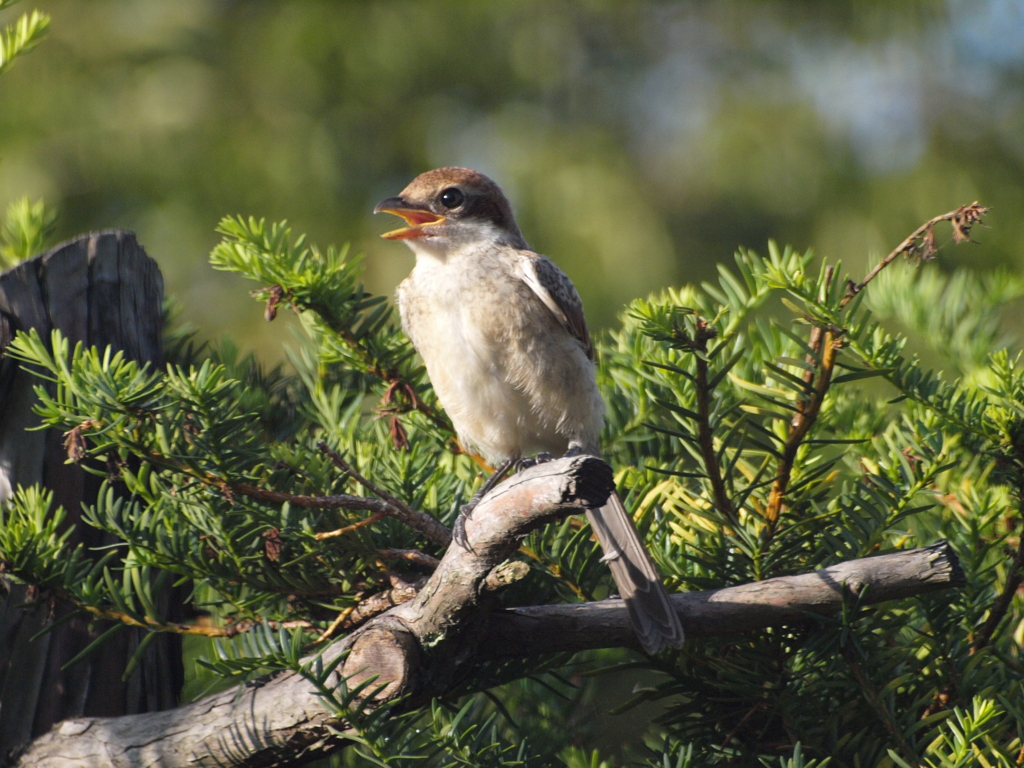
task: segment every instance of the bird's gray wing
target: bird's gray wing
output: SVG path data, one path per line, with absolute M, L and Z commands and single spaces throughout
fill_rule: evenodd
M 573 337 L 579 341 L 590 359 L 594 359 L 594 352 L 584 315 L 581 300 L 571 280 L 559 267 L 543 256 L 527 251 L 520 251 L 516 265 L 520 276 L 523 280 Z

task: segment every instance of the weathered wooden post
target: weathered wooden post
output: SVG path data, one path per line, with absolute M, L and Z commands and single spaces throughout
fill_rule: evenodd
M 39 380 L 2 353 L 17 331 L 34 328 L 47 340 L 52 329 L 59 329 L 72 345 L 79 341 L 102 348 L 110 345 L 138 361 L 162 365 L 162 278 L 154 261 L 147 256 L 131 231 L 106 231 L 82 236 L 0 274 L 0 501 L 8 497 L 17 486 L 41 483 L 54 492 L 55 501 L 68 511 L 68 524 L 75 527 L 74 540 L 90 547 L 107 543 L 100 532 L 78 523 L 83 505 L 94 501 L 100 480 L 67 462 L 61 435 L 55 431 L 25 431 L 39 422 L 32 409 Z M 33 600 L 31 589 L 5 581 L 0 584 L 0 756 L 46 731 L 58 720 L 84 715 L 110 716 L 159 710 L 175 706 L 182 681 L 180 646 L 176 638 L 161 637 L 149 647 L 146 658 L 125 683 L 120 677 L 140 637 L 134 630 L 121 632 L 85 660 L 63 671 L 61 667 L 89 644 L 103 628 L 90 628 L 88 619 L 78 616 L 48 633 L 35 636 L 49 622 L 58 621 L 72 610 L 68 605 Z

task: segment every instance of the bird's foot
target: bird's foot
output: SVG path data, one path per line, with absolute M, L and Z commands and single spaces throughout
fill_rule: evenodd
M 460 508 L 460 512 L 455 521 L 452 530 L 452 541 L 463 549 L 468 549 L 468 540 L 465 529 L 466 521 L 470 519 L 475 508 L 479 503 L 483 495 L 482 492 L 473 496 L 472 499 Z
M 462 506 L 462 510 L 456 519 L 452 531 L 452 541 L 460 547 L 464 549 L 468 549 L 468 540 L 465 528 L 465 523 L 470 516 L 464 511 L 471 506 L 469 504 Z
M 460 509 L 460 513 L 453 526 L 452 535 L 453 542 L 465 549 L 468 544 L 465 528 L 466 521 L 470 519 L 473 512 L 483 498 L 495 488 L 514 465 L 516 460 L 510 459 L 500 465 L 475 495 L 464 505 Z
M 533 457 L 527 457 L 521 458 L 515 461 L 514 466 L 515 472 L 517 473 L 537 465 L 549 462 L 553 460 L 552 454 L 546 452 L 542 452 Z

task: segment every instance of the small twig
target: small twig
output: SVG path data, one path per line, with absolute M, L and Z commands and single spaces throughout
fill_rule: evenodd
M 716 506 L 730 521 L 735 523 L 737 518 L 735 509 L 727 491 L 721 471 L 714 445 L 714 433 L 710 424 L 711 396 L 708 380 L 708 364 L 705 357 L 707 350 L 707 341 L 717 335 L 715 329 L 709 327 L 705 320 L 697 317 L 695 338 L 692 345 L 700 354 L 696 355 L 696 371 L 695 384 L 697 412 L 698 440 L 707 475 L 711 483 Z
M 936 249 L 933 228 L 939 222 L 948 221 L 953 225 L 953 242 L 960 243 L 970 240 L 969 234 L 972 227 L 981 221 L 981 217 L 987 213 L 990 209 L 975 202 L 931 219 L 920 226 L 872 269 L 860 283 L 849 282 L 847 290 L 838 307 L 843 308 L 871 282 L 880 272 L 900 255 L 910 256 L 918 253 L 922 260 L 928 260 L 934 256 Z
M 819 323 L 812 323 L 808 344 L 810 352 L 806 357 L 806 361 L 811 367 L 804 371 L 802 378 L 803 382 L 809 389 L 812 385 L 820 355 L 824 328 Z M 834 265 L 828 265 L 825 270 L 824 288 L 827 296 L 834 277 Z M 806 408 L 807 399 L 802 399 L 797 404 L 798 410 L 791 422 L 791 429 L 798 427 L 797 421 Z
M 315 645 L 319 644 L 330 638 L 338 628 L 355 610 L 357 606 L 353 605 L 343 609 L 332 623 L 320 635 L 313 643 Z
M 273 621 L 267 621 L 256 619 L 247 619 L 221 627 L 207 627 L 202 629 L 211 630 L 210 632 L 182 632 L 182 634 L 202 634 L 212 637 L 233 637 L 246 631 L 256 625 L 265 623 L 274 629 L 295 629 L 299 628 L 312 629 L 314 624 L 305 620 Z M 190 628 L 195 625 L 176 625 Z M 222 630 L 219 634 L 212 631 L 213 630 Z M 172 632 L 178 631 L 172 628 Z
M 290 493 L 262 488 L 244 483 L 229 484 L 218 481 L 203 481 L 222 488 L 227 492 L 234 492 L 262 502 L 281 503 L 287 502 L 300 507 L 314 509 L 346 509 L 388 513 L 392 506 L 387 502 L 379 499 L 342 494 L 317 496 Z
M 156 467 L 180 472 L 205 485 L 218 488 L 232 504 L 234 494 L 240 494 L 261 502 L 276 503 L 287 503 L 308 509 L 344 509 L 370 511 L 394 518 L 423 534 L 429 540 L 446 547 L 451 543 L 451 533 L 448 528 L 428 514 L 414 510 L 399 500 L 383 492 L 385 499 L 354 496 L 346 494 L 315 496 L 265 489 L 248 483 L 232 482 L 211 473 L 200 470 L 152 451 L 139 450 L 139 454 Z M 349 467 L 346 471 L 352 473 L 356 479 L 365 485 L 369 483 Z M 343 467 L 349 466 L 328 448 L 329 454 L 341 461 Z M 327 446 L 321 440 L 319 445 Z M 96 422 L 95 426 L 104 426 Z
M 838 329 L 829 329 L 823 332 L 820 369 L 812 392 L 804 407 L 793 419 L 776 475 L 772 485 L 764 515 L 768 525 L 768 540 L 772 536 L 780 516 L 784 498 L 791 476 L 798 450 L 819 415 L 821 406 L 830 385 L 835 363 L 836 353 L 839 346 Z
M 750 709 L 741 719 L 725 738 L 719 748 L 721 750 L 725 750 L 729 744 L 747 722 L 755 713 L 764 708 L 766 702 L 758 701 Z
M 341 528 L 330 531 L 315 534 L 315 539 L 319 541 L 339 537 L 369 525 L 382 519 L 386 516 L 384 512 L 379 512 L 363 520 Z
M 318 440 L 317 445 L 318 449 L 329 457 L 333 464 L 354 479 L 371 493 L 411 513 L 415 512 L 402 502 L 364 477 L 338 453 L 332 450 L 324 440 Z
M 347 631 L 396 606 L 407 602 L 417 595 L 426 582 L 426 578 L 422 578 L 410 583 L 393 576 L 391 578 L 392 588 L 383 592 L 373 595 L 362 601 L 357 605 L 333 627 L 333 631 L 341 630 Z
M 380 510 L 385 514 L 396 519 L 421 533 L 429 539 L 445 547 L 451 542 L 451 532 L 442 524 L 430 515 L 413 509 L 400 500 L 375 485 L 361 475 L 347 462 L 327 445 L 324 440 L 317 441 L 317 447 L 328 456 L 337 467 L 348 474 L 363 486 L 386 502 L 386 506 Z
M 401 549 L 390 548 L 378 550 L 380 557 L 386 560 L 404 560 L 432 571 L 436 568 L 440 561 L 439 559 L 415 549 Z
M 276 621 L 269 621 L 261 619 L 245 619 L 222 626 L 208 626 L 197 624 L 185 624 L 174 622 L 160 622 L 147 616 L 142 620 L 113 609 L 87 604 L 78 599 L 70 592 L 61 588 L 52 588 L 47 590 L 61 600 L 98 618 L 120 622 L 124 624 L 149 630 L 184 635 L 211 637 L 235 637 L 255 625 L 265 623 L 276 629 L 313 628 L 312 624 L 306 620 Z

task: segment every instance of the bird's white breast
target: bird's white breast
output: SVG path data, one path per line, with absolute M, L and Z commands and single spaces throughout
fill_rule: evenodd
M 421 255 L 411 275 L 397 289 L 403 326 L 425 362 L 433 387 L 463 442 L 476 447 L 491 463 L 544 451 L 561 455 L 572 441 L 595 450 L 603 412 L 592 365 L 581 347 L 515 273 L 514 261 L 500 251 L 443 259 Z

